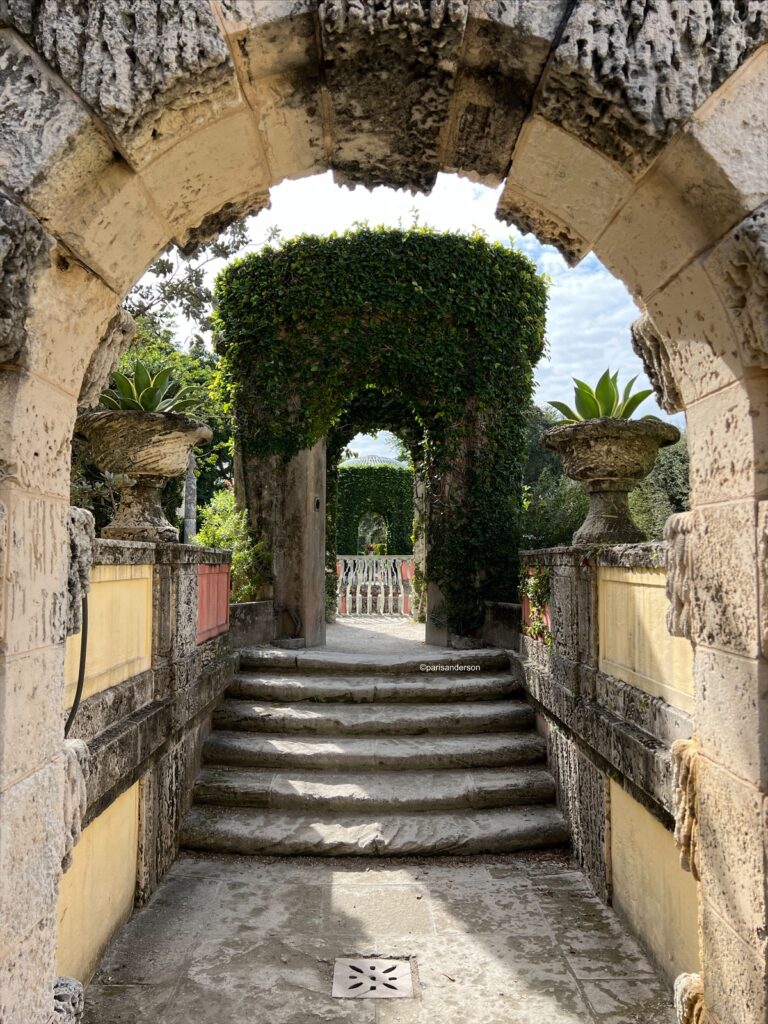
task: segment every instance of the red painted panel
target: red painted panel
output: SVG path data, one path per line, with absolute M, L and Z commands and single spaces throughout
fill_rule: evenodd
M 197 643 L 200 644 L 227 631 L 229 627 L 230 595 L 230 566 L 226 564 L 200 564 L 198 568 L 198 600 Z

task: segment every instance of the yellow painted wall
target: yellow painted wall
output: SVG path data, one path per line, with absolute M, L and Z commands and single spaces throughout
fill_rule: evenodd
M 669 635 L 666 626 L 665 570 L 632 570 L 601 567 L 598 571 L 599 638 L 601 671 L 623 680 L 688 712 L 693 712 L 692 647 L 686 639 Z
M 89 627 L 85 681 L 83 700 L 149 668 L 151 664 L 152 624 L 152 565 L 96 565 L 93 570 L 89 601 Z M 65 708 L 69 708 L 74 698 L 79 666 L 80 634 L 68 638 L 66 646 Z
M 138 837 L 138 783 L 119 797 L 85 829 L 73 853 L 73 863 L 62 879 L 58 905 L 57 974 L 76 978 L 85 984 L 90 980 L 104 951 L 115 931 L 131 914 L 136 884 Z
M 680 867 L 678 854 L 672 834 L 615 782 L 610 781 L 610 821 L 613 904 L 650 951 L 670 981 L 683 972 L 699 971 L 697 900 L 696 884 L 691 874 Z

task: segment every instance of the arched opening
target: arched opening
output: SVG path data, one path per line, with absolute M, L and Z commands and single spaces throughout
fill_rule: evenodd
M 484 5 L 449 4 L 429 21 L 423 9 L 391 12 L 403 31 L 395 32 L 365 3 L 361 25 L 343 0 L 294 7 L 196 3 L 183 13 L 170 11 L 148 26 L 131 18 L 114 25 L 113 47 L 59 47 L 59 32 L 80 39 L 105 31 L 97 11 L 89 25 L 79 11 L 64 19 L 57 5 L 4 14 L 5 74 L 13 80 L 3 163 L 2 402 L 3 637 L 3 798 L 19 826 L 4 875 L 25 900 L 14 905 L 5 956 L 15 964 L 7 1007 L 10 1021 L 45 1020 L 54 968 L 53 906 L 60 873 L 61 707 L 64 684 L 63 595 L 66 589 L 69 446 L 79 397 L 97 389 L 121 341 L 117 302 L 171 238 L 188 246 L 266 200 L 271 183 L 333 165 L 343 180 L 427 187 L 439 167 L 506 182 L 499 211 L 576 259 L 592 248 L 647 310 L 636 340 L 667 408 L 685 408 L 690 433 L 694 511 L 677 535 L 673 603 L 694 646 L 695 722 L 701 748 L 699 821 L 701 840 L 701 943 L 705 1004 L 719 1023 L 742 1020 L 765 1009 L 764 894 L 761 806 L 765 783 L 763 703 L 766 676 L 764 615 L 766 342 L 764 316 L 766 51 L 760 9 L 709 5 L 707 21 L 692 11 L 552 3 L 533 17 Z M 670 59 L 650 66 L 643 56 L 648 31 L 671 47 Z M 158 56 L 154 71 L 129 59 L 138 51 Z M 191 43 L 177 60 L 166 57 L 180 37 Z M 662 111 L 654 103 L 661 92 L 670 100 Z

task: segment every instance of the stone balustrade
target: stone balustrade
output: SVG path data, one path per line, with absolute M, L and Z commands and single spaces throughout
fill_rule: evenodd
M 367 614 L 388 615 L 407 615 L 413 612 L 413 582 L 416 564 L 412 555 L 338 555 L 336 568 L 338 581 L 337 592 L 337 615 L 342 616 Z

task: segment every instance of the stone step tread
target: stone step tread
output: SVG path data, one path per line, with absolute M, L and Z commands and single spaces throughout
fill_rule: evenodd
M 284 811 L 196 805 L 186 814 L 181 831 L 181 845 L 191 849 L 243 855 L 379 855 L 383 856 L 494 853 L 555 846 L 567 842 L 568 831 L 562 816 L 554 805 L 510 807 L 447 813 L 436 811 L 411 814 L 326 816 Z
M 543 738 L 533 731 L 504 734 L 474 734 L 439 737 L 432 736 L 412 737 L 405 736 L 373 737 L 337 736 L 300 737 L 282 734 L 268 734 L 217 730 L 208 735 L 203 747 L 203 761 L 208 764 L 234 765 L 257 767 L 304 767 L 335 770 L 355 769 L 365 771 L 461 767 L 474 768 L 536 763 L 546 757 L 546 744 Z
M 370 675 L 362 677 L 309 674 L 271 674 L 239 671 L 227 691 L 229 697 L 264 701 L 352 703 L 435 703 L 453 702 L 466 699 L 471 701 L 492 700 L 521 693 L 521 686 L 508 672 L 487 674 L 473 673 L 444 674 L 440 673 L 414 673 L 395 676 Z
M 196 803 L 330 811 L 345 810 L 372 812 L 423 810 L 459 807 L 472 808 L 549 803 L 555 799 L 555 786 L 553 776 L 543 767 L 367 773 L 367 775 L 306 770 L 281 771 L 205 766 L 193 792 Z
M 448 650 L 436 650 L 425 646 L 425 652 L 413 655 L 349 653 L 319 649 L 291 651 L 274 648 L 243 648 L 240 652 L 240 667 L 259 670 L 276 669 L 285 672 L 355 675 L 377 674 L 382 675 L 420 673 L 422 664 L 434 667 L 460 669 L 467 666 L 479 666 L 481 670 L 509 669 L 509 653 L 491 648 L 458 651 Z
M 532 708 L 524 701 L 514 700 L 429 704 L 315 703 L 280 704 L 233 699 L 224 699 L 215 710 L 213 716 L 213 728 L 281 733 L 363 735 L 384 735 L 455 734 L 473 732 L 498 732 L 530 728 L 535 718 Z

